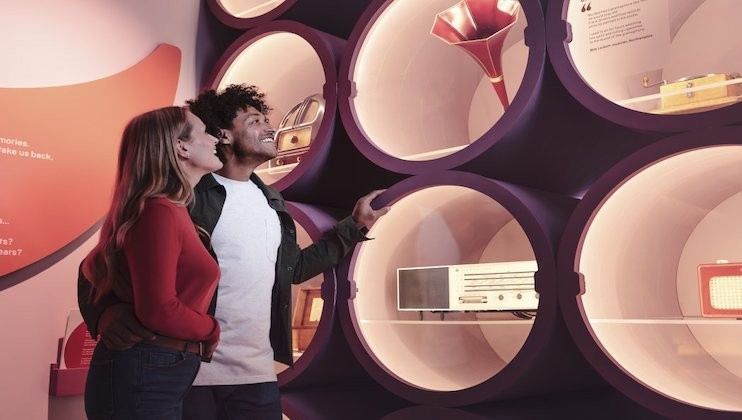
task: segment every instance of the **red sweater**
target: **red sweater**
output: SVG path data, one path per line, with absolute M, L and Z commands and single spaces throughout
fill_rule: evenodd
M 216 320 L 206 313 L 220 275 L 218 266 L 202 243 L 185 207 L 173 203 L 165 198 L 147 199 L 140 218 L 127 233 L 123 249 L 125 253 L 131 277 L 136 315 L 143 324 L 157 334 L 191 341 L 213 341 L 219 338 L 219 326 Z

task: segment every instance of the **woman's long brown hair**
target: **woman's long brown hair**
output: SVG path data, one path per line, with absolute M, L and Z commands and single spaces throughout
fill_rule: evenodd
M 177 107 L 167 107 L 147 112 L 132 119 L 124 129 L 118 157 L 118 167 L 111 205 L 102 225 L 99 242 L 88 255 L 83 264 L 83 273 L 94 286 L 94 300 L 98 301 L 102 295 L 112 292 L 125 301 L 131 301 L 131 285 L 122 249 L 128 231 L 140 216 L 146 200 L 153 197 L 166 197 L 172 201 L 186 205 L 193 199 L 193 192 L 182 169 L 179 165 L 176 150 L 177 139 L 189 139 L 192 128 L 186 119 L 187 108 Z

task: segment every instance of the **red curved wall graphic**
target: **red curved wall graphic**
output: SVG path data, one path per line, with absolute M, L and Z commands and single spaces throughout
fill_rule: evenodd
M 68 86 L 29 88 L 0 88 L 0 199 L 0 278 L 43 259 L 69 243 L 95 224 L 105 214 L 113 183 L 120 136 L 126 123 L 134 116 L 147 110 L 173 104 L 179 76 L 181 56 L 180 50 L 172 45 L 160 44 L 150 55 L 126 70 L 102 79 Z

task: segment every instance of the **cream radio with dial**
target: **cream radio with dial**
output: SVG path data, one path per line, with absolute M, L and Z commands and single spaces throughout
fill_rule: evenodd
M 534 285 L 534 275 L 538 268 L 535 260 L 521 261 L 401 268 L 397 268 L 397 294 L 398 310 L 403 311 L 534 311 L 538 308 L 539 297 Z

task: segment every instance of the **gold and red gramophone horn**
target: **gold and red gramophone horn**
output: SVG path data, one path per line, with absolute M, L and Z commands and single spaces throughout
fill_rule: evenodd
M 464 0 L 436 15 L 431 34 L 449 44 L 459 46 L 476 59 L 490 79 L 504 109 L 508 108 L 509 104 L 502 70 L 501 55 L 504 41 L 509 31 L 517 20 L 520 7 L 519 1 L 514 0 Z

